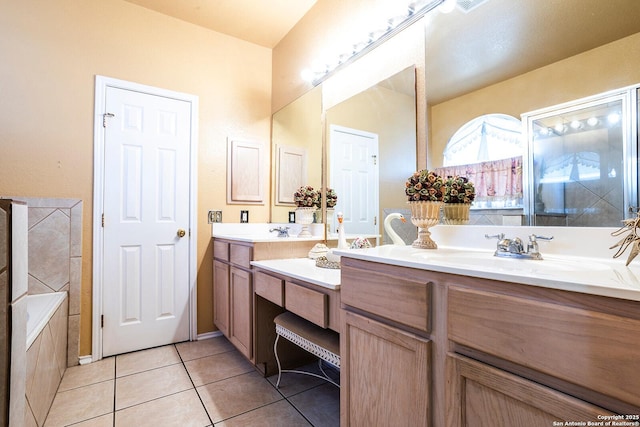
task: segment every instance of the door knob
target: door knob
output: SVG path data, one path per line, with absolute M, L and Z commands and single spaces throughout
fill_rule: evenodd
M 180 238 L 184 237 L 186 235 L 186 231 L 183 229 L 178 229 L 177 232 L 177 236 Z

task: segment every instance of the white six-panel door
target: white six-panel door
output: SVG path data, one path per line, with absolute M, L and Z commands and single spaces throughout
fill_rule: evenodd
M 379 235 L 378 217 L 379 202 L 378 153 L 378 134 L 334 125 L 330 125 L 330 186 L 335 190 L 338 197 L 335 213 L 342 212 L 346 234 L 371 235 Z M 333 223 L 337 226 L 338 222 L 334 219 Z M 332 234 L 337 231 L 331 230 Z
M 180 100 L 107 86 L 104 145 L 103 258 L 102 280 L 103 304 L 102 357 L 185 340 L 189 340 L 189 242 L 190 200 L 189 181 L 191 126 L 190 103 Z

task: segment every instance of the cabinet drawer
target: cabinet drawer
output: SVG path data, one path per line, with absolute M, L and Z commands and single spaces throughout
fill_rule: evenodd
M 637 389 L 637 376 L 640 371 L 640 348 L 638 344 L 640 333 L 640 320 L 602 313 L 596 311 L 479 290 L 452 286 L 448 294 L 448 335 L 450 340 L 486 353 L 613 397 L 640 407 L 640 394 Z
M 254 274 L 254 281 L 255 293 L 279 306 L 284 307 L 284 281 L 282 280 L 259 271 Z
M 214 238 L 214 258 L 225 261 L 229 261 L 229 243 L 224 241 L 216 240 Z
M 287 281 L 285 283 L 285 308 L 290 311 L 324 328 L 328 328 L 328 295 Z
M 385 266 L 387 272 L 383 273 L 364 270 L 342 265 L 341 303 L 348 305 L 425 332 L 430 332 L 430 304 L 432 283 L 421 280 L 415 280 L 401 273 L 393 274 L 401 269 L 391 266 Z
M 252 247 L 238 244 L 230 243 L 230 256 L 229 261 L 237 266 L 249 269 L 251 267 L 250 263 L 252 259 Z

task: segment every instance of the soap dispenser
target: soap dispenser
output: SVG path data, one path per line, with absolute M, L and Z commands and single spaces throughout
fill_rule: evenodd
M 337 248 L 340 249 L 349 249 L 349 244 L 348 244 L 345 236 L 343 219 L 343 215 L 342 211 L 337 213 L 338 227 L 338 243 Z

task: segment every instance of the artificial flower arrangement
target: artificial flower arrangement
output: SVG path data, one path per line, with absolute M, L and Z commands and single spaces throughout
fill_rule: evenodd
M 458 203 L 471 204 L 475 198 L 475 189 L 474 184 L 465 177 L 456 176 L 444 178 L 436 173 L 425 169 L 415 172 L 412 176 L 407 179 L 405 186 L 405 193 L 408 197 L 408 201 L 431 201 L 449 203 Z
M 410 177 L 406 181 L 405 193 L 408 197 L 408 201 L 427 201 L 442 202 L 444 197 L 444 189 L 445 183 L 443 178 L 434 172 L 425 169 L 416 172 Z
M 473 183 L 468 178 L 459 176 L 448 176 L 445 180 L 443 199 L 444 204 L 456 203 L 471 204 L 475 197 L 475 188 Z
M 311 186 L 303 186 L 294 192 L 293 197 L 295 203 L 297 207 L 313 207 L 317 206 L 320 202 L 320 193 Z
M 336 206 L 338 197 L 335 191 L 336 190 L 330 189 L 332 188 L 327 188 L 325 194 L 326 192 L 326 207 L 329 208 L 333 208 Z M 321 204 L 320 200 L 317 207 Z

